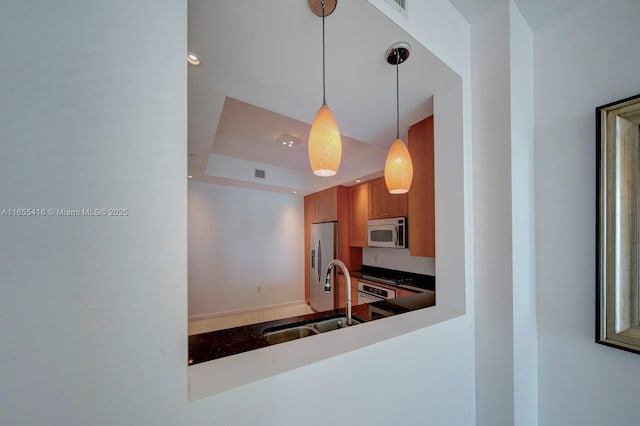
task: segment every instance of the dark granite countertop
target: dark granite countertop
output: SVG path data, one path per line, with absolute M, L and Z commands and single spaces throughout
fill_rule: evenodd
M 345 315 L 345 309 L 335 309 L 333 310 L 260 323 L 189 336 L 189 359 L 188 364 L 192 365 L 265 347 L 269 345 L 263 334 L 267 330 L 282 329 L 302 325 L 322 319 L 328 319 Z M 427 291 L 408 296 L 365 304 L 353 306 L 352 310 L 353 318 L 361 322 L 367 322 L 435 305 L 435 291 Z

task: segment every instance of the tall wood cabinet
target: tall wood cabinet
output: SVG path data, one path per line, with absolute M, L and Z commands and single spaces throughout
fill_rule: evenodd
M 350 243 L 350 247 L 367 247 L 368 240 L 367 223 L 369 216 L 369 184 L 366 182 L 349 188 L 349 203 Z
M 337 308 L 346 308 L 346 299 L 347 289 L 345 276 L 341 274 L 338 274 L 338 283 L 337 287 L 338 301 Z M 358 291 L 358 279 L 351 277 L 351 298 L 352 306 L 357 305 Z
M 408 195 L 408 237 L 409 251 L 411 256 L 435 257 L 435 187 L 434 164 L 434 121 L 432 115 L 410 126 L 408 130 L 408 148 L 413 164 L 414 172 L 412 185 Z
M 314 203 L 315 199 L 311 196 L 304 197 L 304 262 L 305 278 L 304 276 L 305 284 L 305 300 L 308 304 L 310 300 L 310 245 L 310 229 L 313 222 L 314 210 Z
M 392 217 L 398 217 L 407 216 L 408 212 L 408 194 L 390 194 L 385 183 L 384 177 L 369 181 L 369 219 L 380 219 Z

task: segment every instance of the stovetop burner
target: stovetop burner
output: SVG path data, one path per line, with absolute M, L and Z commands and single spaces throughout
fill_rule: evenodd
M 394 285 L 400 284 L 408 280 L 407 278 L 403 277 L 381 276 L 374 276 L 363 274 L 362 277 L 364 279 L 385 284 Z
M 364 265 L 360 271 L 362 280 L 408 289 L 414 291 L 421 291 L 428 290 L 435 291 L 435 277 L 428 275 L 412 273 L 377 267 Z

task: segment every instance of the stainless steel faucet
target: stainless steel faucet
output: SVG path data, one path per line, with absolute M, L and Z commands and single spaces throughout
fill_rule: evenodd
M 345 277 L 346 285 L 346 304 L 347 314 L 346 325 L 348 326 L 352 325 L 352 312 L 351 289 L 351 280 L 349 272 L 345 264 L 341 260 L 337 259 L 332 259 L 329 263 L 327 267 L 327 271 L 324 289 L 325 292 L 331 292 L 331 274 L 332 268 L 336 266 L 340 267 Z

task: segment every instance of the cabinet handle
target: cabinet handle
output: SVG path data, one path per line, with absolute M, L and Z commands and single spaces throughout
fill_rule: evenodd
M 389 216 L 389 213 L 387 212 L 383 213 L 379 214 L 382 216 Z
M 318 239 L 317 244 L 318 249 L 317 250 L 317 261 L 318 265 L 317 269 L 318 273 L 318 284 L 322 286 L 321 275 L 322 271 L 321 270 L 322 266 L 321 247 L 320 239 Z

